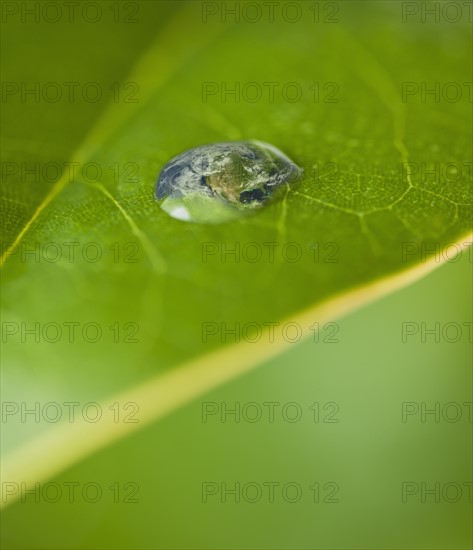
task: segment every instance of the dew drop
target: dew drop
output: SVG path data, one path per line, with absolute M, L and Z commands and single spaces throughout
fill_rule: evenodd
M 197 147 L 180 154 L 169 161 L 161 171 L 155 191 L 155 196 L 163 210 L 176 219 L 201 223 L 216 223 L 230 220 L 262 207 L 271 197 L 275 189 L 283 184 L 293 182 L 301 177 L 303 171 L 277 148 L 269 144 L 257 141 L 243 141 L 210 144 Z

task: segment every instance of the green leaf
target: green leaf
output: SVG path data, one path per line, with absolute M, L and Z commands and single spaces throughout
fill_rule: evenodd
M 15 20 L 4 25 L 4 42 L 13 53 L 4 70 L 7 82 L 51 82 L 97 82 L 105 95 L 100 101 L 46 102 L 41 94 L 39 103 L 13 95 L 4 106 L 3 314 L 5 338 L 3 399 L 8 402 L 99 402 L 105 412 L 115 403 L 137 402 L 139 423 L 92 422 L 86 421 L 29 424 L 13 419 L 4 437 L 5 480 L 32 484 L 56 477 L 64 469 L 151 423 L 221 383 L 243 373 L 291 345 L 290 338 L 313 335 L 315 323 L 326 323 L 437 268 L 446 255 L 466 247 L 471 239 L 471 101 L 464 87 L 459 101 L 422 101 L 421 93 L 402 98 L 403 83 L 466 83 L 471 60 L 468 23 L 425 27 L 420 21 L 404 23 L 397 2 L 340 2 L 337 6 L 339 23 L 315 22 L 307 3 L 299 3 L 304 15 L 300 21 L 222 22 L 217 16 L 203 21 L 201 3 L 142 2 L 139 25 L 116 24 L 105 18 L 96 27 L 85 21 L 69 24 L 25 24 Z M 159 172 L 170 158 L 199 144 L 250 138 L 274 144 L 305 170 L 302 182 L 286 187 L 275 202 L 254 214 L 224 224 L 200 225 L 172 220 L 158 207 L 153 194 Z M 54 163 L 68 163 L 60 177 L 51 176 Z M 39 177 L 22 173 L 39 162 Z M 262 92 L 261 100 L 253 101 L 254 90 Z

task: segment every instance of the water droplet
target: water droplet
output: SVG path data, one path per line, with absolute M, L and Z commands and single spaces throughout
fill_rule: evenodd
M 259 208 L 270 199 L 275 189 L 283 184 L 295 181 L 302 175 L 302 170 L 278 149 L 271 145 L 256 141 L 241 141 L 210 144 L 194 148 L 175 157 L 168 162 L 161 171 L 155 191 L 155 195 L 161 206 L 169 215 L 180 220 L 207 223 L 216 223 L 230 220 Z

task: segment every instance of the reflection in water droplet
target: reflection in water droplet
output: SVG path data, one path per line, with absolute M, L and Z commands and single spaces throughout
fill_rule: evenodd
M 271 196 L 275 188 L 285 183 L 292 182 L 300 178 L 303 171 L 278 149 L 268 144 L 256 141 L 230 142 L 204 145 L 185 152 L 171 159 L 161 171 L 154 195 L 160 202 L 160 207 L 173 217 L 181 220 L 208 223 L 216 223 L 232 219 L 262 206 Z

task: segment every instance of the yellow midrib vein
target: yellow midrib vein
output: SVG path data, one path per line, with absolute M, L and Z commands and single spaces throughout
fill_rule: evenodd
M 4 460 L 2 466 L 2 493 L 0 507 L 5 507 L 13 503 L 20 495 L 20 491 L 13 495 L 4 494 L 9 484 L 23 484 L 28 489 L 34 488 L 35 484 L 44 482 L 96 452 L 147 426 L 208 391 L 245 373 L 288 348 L 291 344 L 284 340 L 282 333 L 277 333 L 269 344 L 257 345 L 245 342 L 224 347 L 174 368 L 169 372 L 156 376 L 99 404 L 104 411 L 116 402 L 137 402 L 140 408 L 139 423 L 127 423 L 103 422 L 92 424 L 81 418 L 73 424 L 68 423 L 58 424 L 36 438 L 12 451 Z M 298 313 L 284 322 L 297 322 L 304 330 L 303 336 L 307 337 L 311 333 L 310 328 L 315 318 L 321 323 L 333 320 L 377 299 L 416 281 L 440 266 L 446 256 L 442 254 L 424 263 L 348 291 Z M 458 241 L 462 251 L 471 244 L 473 234 L 469 234 Z

